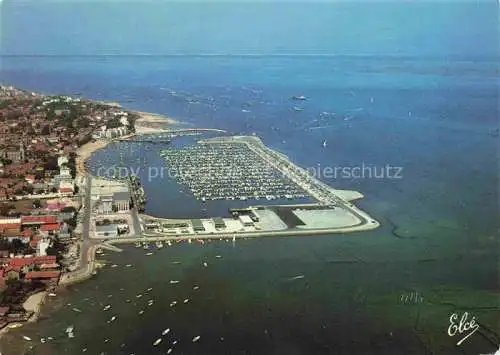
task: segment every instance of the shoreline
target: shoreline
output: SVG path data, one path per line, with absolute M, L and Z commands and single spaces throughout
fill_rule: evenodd
M 140 111 L 134 111 L 139 117 L 134 123 L 135 131 L 136 135 L 146 134 L 163 133 L 169 130 L 164 126 L 171 125 L 177 125 L 182 122 L 172 119 L 167 116 L 160 114 L 153 113 Z
M 75 158 L 76 162 L 76 176 L 84 176 L 90 174 L 86 167 L 86 163 L 89 158 L 96 152 L 100 150 L 105 148 L 108 144 L 112 142 L 111 140 L 101 140 L 97 140 L 89 142 L 79 147 L 77 151 L 77 157 Z
M 135 132 L 119 138 L 122 139 L 134 136 L 134 135 L 151 134 L 167 132 L 168 130 L 165 126 L 170 125 L 181 124 L 181 122 L 170 118 L 164 115 L 155 113 L 139 111 L 130 111 L 134 114 L 138 115 L 139 117 L 134 123 Z M 86 175 L 89 173 L 85 165 L 87 160 L 96 152 L 106 147 L 110 143 L 114 141 L 113 139 L 102 139 L 90 141 L 79 147 L 76 152 L 77 156 L 76 159 L 76 171 L 77 175 Z M 113 104 L 105 103 L 113 107 Z
M 12 329 L 24 326 L 27 323 L 35 323 L 39 318 L 44 304 L 48 294 L 48 291 L 40 291 L 31 295 L 24 301 L 22 306 L 26 312 L 32 312 L 32 314 L 26 321 L 7 323 L 4 327 L 0 329 L 0 340 Z M 11 326 L 15 324 L 17 326 Z
M 26 311 L 31 312 L 33 312 L 33 315 L 29 318 L 27 322 L 36 322 L 38 319 L 41 312 L 42 307 L 45 302 L 48 292 L 46 291 L 42 291 L 34 294 L 28 297 L 28 299 L 23 303 L 23 307 Z
M 154 127 L 157 125 L 179 124 L 180 122 L 159 114 L 137 111 L 130 111 L 140 116 L 134 123 L 134 127 L 136 132 L 127 136 L 161 133 L 169 130 L 166 128 Z M 92 156 L 96 152 L 105 148 L 106 146 L 114 141 L 113 139 L 104 139 L 100 140 L 95 140 L 84 144 L 77 149 L 75 158 L 76 166 L 76 177 L 85 177 L 93 175 L 87 169 L 86 163 Z M 89 259 L 89 263 L 83 273 L 70 279 L 66 277 L 62 276 L 57 288 L 64 288 L 72 284 L 82 282 L 91 277 L 98 267 L 96 260 L 96 251 L 99 245 L 94 245 L 88 249 Z M 48 295 L 48 291 L 42 291 L 29 296 L 23 304 L 23 308 L 28 312 L 34 312 L 26 322 L 20 322 L 20 327 L 27 323 L 34 323 L 38 320 Z M 0 340 L 11 329 L 8 324 L 0 330 Z M 119 103 L 111 102 L 99 102 L 112 107 L 122 107 Z

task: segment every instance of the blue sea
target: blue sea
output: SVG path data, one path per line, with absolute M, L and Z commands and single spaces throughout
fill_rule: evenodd
M 262 4 L 236 3 L 163 3 L 155 13 L 149 6 L 105 4 L 119 16 L 108 23 L 87 4 L 43 6 L 29 2 L 22 6 L 2 5 L 12 14 L 2 34 L 8 39 L 2 49 L 0 81 L 28 90 L 120 102 L 125 108 L 164 114 L 181 122 L 181 127 L 221 128 L 232 134 L 254 134 L 300 166 L 322 172 L 327 167 L 396 167 L 402 171 L 399 177 L 318 177 L 335 188 L 359 190 L 365 197 L 356 204 L 382 223 L 381 228 L 369 232 L 313 237 L 246 240 L 235 243 L 179 244 L 145 258 L 143 250 L 127 247 L 123 252 L 104 256 L 108 264 L 95 278 L 61 292 L 45 306 L 41 320 L 5 335 L 0 344 L 3 354 L 79 354 L 86 348 L 90 354 L 164 354 L 171 348 L 173 354 L 474 354 L 492 352 L 499 346 L 498 307 L 498 57 L 490 45 L 495 39 L 494 4 L 433 2 L 402 4 L 369 2 L 303 5 L 280 2 Z M 218 215 L 225 213 L 228 205 L 200 205 L 173 180 L 145 179 L 144 186 L 149 197 L 147 213 L 167 217 Z M 116 143 L 95 154 L 94 161 L 123 157 L 131 164 L 139 158 L 144 169 L 163 164 L 158 148 L 133 148 Z M 462 335 L 449 336 L 450 316 L 466 312 L 480 323 L 480 329 L 459 347 L 455 345 Z M 62 19 L 36 32 L 40 10 L 49 20 Z M 70 14 L 98 24 L 89 29 L 79 24 L 71 25 Z M 261 26 L 254 29 L 244 14 L 261 14 Z M 29 20 L 28 37 L 9 35 Z M 290 20 L 280 29 L 272 26 L 283 10 Z M 176 14 L 184 14 L 200 26 L 187 26 Z M 68 339 L 64 331 L 68 325 L 75 325 L 75 339 Z M 55 340 L 40 345 L 38 338 L 51 336 Z M 308 97 L 304 102 L 290 99 L 296 94 Z M 161 35 L 162 15 L 165 19 L 165 41 Z M 213 22 L 202 17 L 204 5 Z M 407 302 L 418 294 L 422 302 Z M 110 312 L 101 311 L 106 304 L 113 305 Z M 165 328 L 172 328 L 168 336 L 160 336 Z M 164 340 L 156 347 L 151 344 L 160 337 Z M 22 341 L 25 333 L 36 341 Z M 66 33 L 54 30 L 68 25 Z M 306 24 L 291 21 L 303 17 Z

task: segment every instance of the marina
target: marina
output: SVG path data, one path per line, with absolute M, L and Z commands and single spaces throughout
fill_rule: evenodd
M 197 199 L 203 202 L 210 200 L 231 200 L 264 199 L 268 200 L 283 199 L 303 199 L 309 197 L 305 191 L 259 156 L 246 145 L 236 141 L 229 141 L 217 144 L 210 144 L 210 141 L 204 141 L 200 144 L 179 149 L 164 149 L 160 154 L 179 182 L 187 187 Z

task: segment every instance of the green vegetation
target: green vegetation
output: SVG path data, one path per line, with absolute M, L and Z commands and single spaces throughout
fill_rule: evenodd
M 57 262 L 61 262 L 63 258 L 62 254 L 67 251 L 66 250 L 67 248 L 65 244 L 60 241 L 58 237 L 55 237 L 52 243 L 46 250 L 47 255 L 55 255 L 56 257 Z
M 7 306 L 11 307 L 11 311 L 20 311 L 24 312 L 22 304 L 25 300 L 27 295 L 34 293 L 36 291 L 40 291 L 45 289 L 45 286 L 41 282 L 34 280 L 31 282 L 26 282 L 19 280 L 6 280 L 6 288 L 0 295 L 0 306 Z
M 0 250 L 8 250 L 10 254 L 11 253 L 18 254 L 30 254 L 35 252 L 28 243 L 24 243 L 20 240 L 18 239 L 14 239 L 11 241 L 4 237 L 0 237 Z
M 71 176 L 74 180 L 76 176 L 76 154 L 72 152 L 69 157 L 67 165 L 70 170 L 70 171 Z
M 117 128 L 122 126 L 122 124 L 120 120 L 120 118 L 115 117 L 106 122 L 106 126 L 108 129 Z

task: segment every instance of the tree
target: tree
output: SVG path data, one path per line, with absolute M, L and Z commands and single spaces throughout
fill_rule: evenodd
M 19 239 L 13 239 L 10 243 L 8 240 L 2 241 L 3 246 L 6 248 L 2 250 L 8 250 L 10 254 L 11 253 L 18 254 L 26 254 L 34 252 L 34 251 L 29 245 L 24 243 Z
M 49 135 L 50 133 L 50 126 L 48 125 L 44 125 L 41 131 L 41 135 Z
M 33 202 L 33 208 L 37 209 L 40 208 L 41 208 L 42 204 L 41 206 L 41 202 L 40 199 L 35 199 Z
M 0 239 L 0 250 L 8 250 L 10 245 L 10 242 L 6 239 L 8 238 L 2 237 Z
M 0 215 L 3 216 L 8 216 L 11 209 L 12 210 L 14 207 L 15 206 L 11 204 L 7 204 L 5 203 L 0 205 Z

